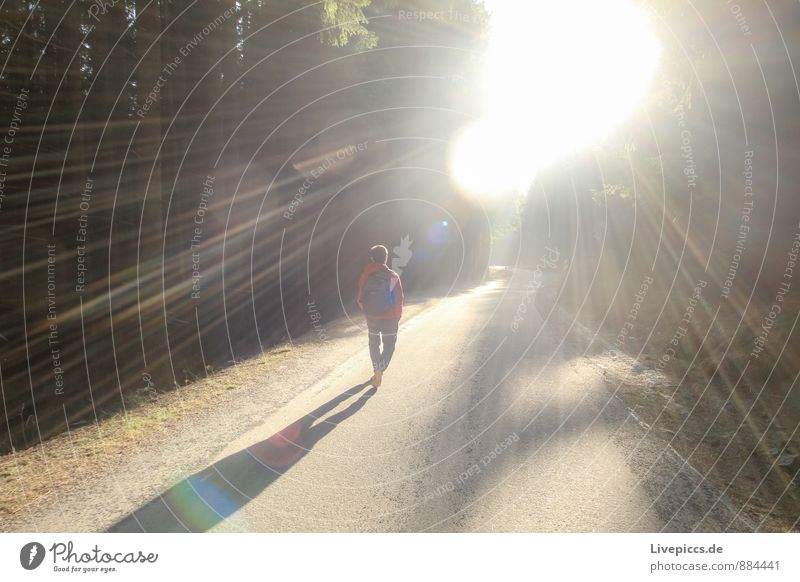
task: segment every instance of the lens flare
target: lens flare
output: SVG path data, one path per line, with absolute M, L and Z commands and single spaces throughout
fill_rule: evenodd
M 475 192 L 503 192 L 527 186 L 535 176 L 537 169 L 574 150 L 591 144 L 625 119 L 645 96 L 657 66 L 660 49 L 645 13 L 626 0 L 563 0 L 559 2 L 534 1 L 523 3 L 498 2 L 487 2 L 492 12 L 492 30 L 484 65 L 482 87 L 483 117 L 470 125 L 459 135 L 451 152 L 451 172 L 462 187 Z

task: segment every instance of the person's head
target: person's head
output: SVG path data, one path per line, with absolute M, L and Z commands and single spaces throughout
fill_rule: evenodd
M 380 264 L 385 264 L 387 260 L 388 254 L 388 250 L 385 246 L 381 245 L 377 245 L 370 248 L 370 256 L 373 262 Z

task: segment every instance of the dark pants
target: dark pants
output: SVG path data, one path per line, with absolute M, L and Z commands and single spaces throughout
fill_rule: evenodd
M 388 366 L 394 352 L 397 336 L 399 320 L 394 319 L 367 319 L 370 354 L 374 370 L 385 370 Z M 381 353 L 381 339 L 383 343 L 383 350 Z

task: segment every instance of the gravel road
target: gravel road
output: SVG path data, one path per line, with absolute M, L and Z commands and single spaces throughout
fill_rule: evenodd
M 583 355 L 565 318 L 548 312 L 529 271 L 515 271 L 510 280 L 497 280 L 471 291 L 445 298 L 402 323 L 394 360 L 377 391 L 364 384 L 371 374 L 365 336 L 328 340 L 319 350 L 332 365 L 289 402 L 243 431 L 227 430 L 212 458 L 196 472 L 102 526 L 113 531 L 580 531 L 722 531 L 751 531 L 745 515 L 701 480 L 700 474 L 633 415 Z M 288 362 L 301 376 L 309 359 Z

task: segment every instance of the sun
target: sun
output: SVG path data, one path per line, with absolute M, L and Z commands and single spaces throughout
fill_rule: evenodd
M 450 154 L 451 172 L 462 187 L 473 192 L 494 193 L 517 189 L 530 184 L 538 169 L 569 152 L 593 143 L 628 116 L 645 96 L 657 66 L 660 50 L 646 14 L 628 0 L 575 0 L 511 2 L 507 0 L 487 0 L 492 15 L 491 34 L 483 70 L 482 87 L 483 117 L 465 128 L 456 139 Z

